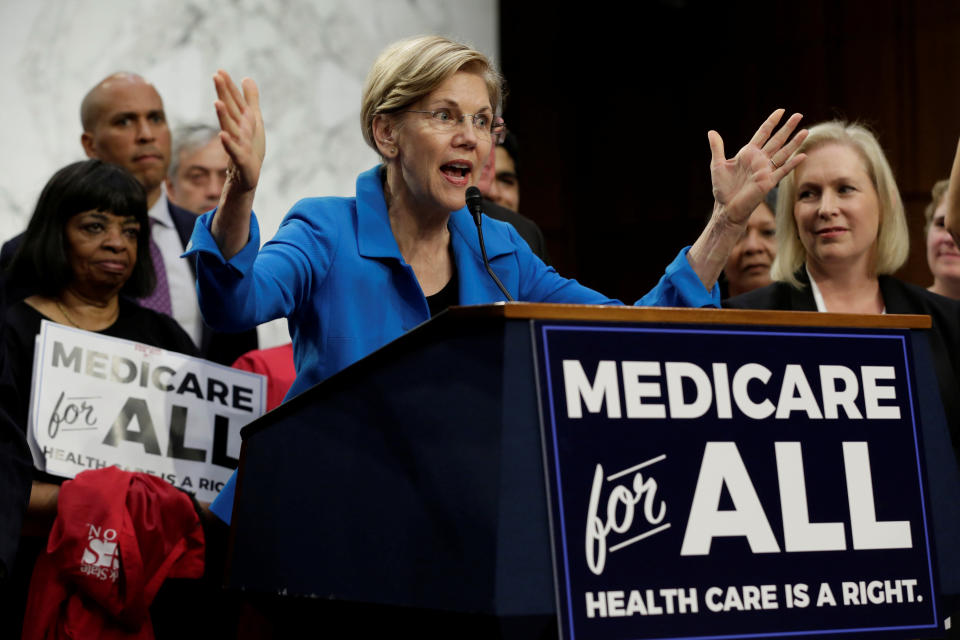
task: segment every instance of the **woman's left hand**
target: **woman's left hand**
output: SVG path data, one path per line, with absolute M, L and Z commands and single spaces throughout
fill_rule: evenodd
M 708 136 L 712 156 L 710 168 L 716 210 L 723 212 L 728 222 L 735 224 L 743 224 L 771 189 L 786 175 L 805 159 L 805 154 L 792 155 L 807 136 L 807 130 L 801 130 L 790 140 L 791 135 L 802 118 L 802 114 L 796 113 L 774 134 L 774 130 L 784 114 L 784 109 L 778 109 L 769 116 L 746 145 L 731 159 L 726 159 L 722 139 L 716 131 L 709 131 Z
M 213 79 L 218 97 L 215 107 L 221 128 L 220 139 L 229 158 L 227 173 L 217 211 L 212 221 L 210 230 L 224 258 L 228 260 L 238 253 L 248 241 L 253 202 L 265 154 L 265 136 L 262 116 L 259 105 L 259 91 L 254 81 L 248 77 L 242 80 L 242 94 L 225 70 L 219 70 Z
M 259 105 L 259 92 L 256 84 L 251 78 L 244 78 L 241 83 L 242 91 L 236 86 L 227 72 L 219 69 L 213 78 L 218 97 L 215 107 L 221 129 L 220 138 L 229 158 L 228 169 L 228 187 L 239 189 L 242 193 L 256 189 L 265 154 L 265 136 L 262 116 Z
M 805 154 L 794 154 L 809 132 L 801 130 L 790 138 L 802 116 L 794 113 L 778 131 L 774 132 L 784 113 L 784 109 L 778 109 L 769 116 L 746 145 L 731 160 L 725 157 L 723 141 L 716 131 L 708 132 L 712 158 L 710 168 L 715 201 L 713 214 L 708 224 L 687 254 L 688 261 L 707 289 L 712 289 L 734 247 L 741 237 L 751 214 L 767 193 L 786 175 L 805 159 Z

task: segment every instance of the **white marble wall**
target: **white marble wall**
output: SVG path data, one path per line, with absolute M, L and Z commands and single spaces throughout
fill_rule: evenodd
M 470 43 L 493 57 L 497 56 L 497 0 L 163 0 L 1 0 L 0 5 L 0 114 L 0 242 L 23 231 L 42 185 L 57 168 L 81 158 L 79 104 L 86 91 L 114 70 L 136 71 L 155 84 L 164 100 L 170 125 L 199 120 L 215 124 L 212 73 L 222 67 L 236 77 L 250 76 L 259 83 L 267 136 L 267 158 L 255 205 L 265 238 L 271 237 L 286 210 L 300 197 L 319 195 L 352 195 L 356 174 L 376 163 L 376 155 L 363 143 L 359 125 L 360 92 L 367 70 L 378 52 L 395 39 L 422 33 L 439 33 Z

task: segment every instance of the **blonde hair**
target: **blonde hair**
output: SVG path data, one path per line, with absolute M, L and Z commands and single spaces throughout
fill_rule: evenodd
M 373 133 L 373 121 L 376 115 L 398 112 L 408 107 L 432 91 L 447 79 L 460 70 L 476 71 L 484 78 L 495 115 L 500 115 L 502 96 L 502 78 L 491 62 L 484 54 L 465 45 L 441 36 L 418 36 L 393 43 L 382 52 L 374 63 L 365 81 L 361 106 L 361 122 L 364 139 L 374 150 L 379 152 Z
M 838 121 L 827 121 L 811 127 L 808 136 L 795 153 L 806 153 L 828 144 L 840 144 L 853 149 L 861 158 L 878 196 L 879 210 L 879 227 L 876 245 L 876 262 L 875 269 L 877 274 L 891 274 L 903 265 L 909 254 L 909 233 L 903 204 L 892 171 L 880 145 L 873 133 L 863 125 Z M 776 212 L 777 224 L 776 232 L 779 248 L 771 269 L 771 275 L 774 280 L 786 282 L 798 288 L 803 286 L 795 274 L 805 262 L 806 252 L 799 238 L 794 212 L 797 192 L 796 174 L 795 170 L 780 181 Z
M 940 205 L 949 185 L 949 179 L 944 179 L 936 182 L 931 191 L 931 201 L 925 209 L 925 225 L 924 230 L 926 234 L 929 230 L 932 223 L 934 214 L 936 210 Z

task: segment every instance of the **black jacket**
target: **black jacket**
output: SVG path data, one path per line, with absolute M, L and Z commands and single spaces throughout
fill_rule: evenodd
M 550 264 L 543 234 L 534 221 L 510 209 L 498 205 L 487 199 L 483 199 L 482 204 L 484 214 L 493 219 L 507 222 L 513 226 L 521 237 L 527 242 L 534 254 L 538 256 L 545 264 Z
M 14 422 L 11 414 L 20 401 L 5 353 L 0 349 L 0 585 L 11 571 L 20 534 L 21 524 L 28 502 L 33 476 L 33 463 L 22 428 Z M 2 344 L 4 327 L 3 314 L 0 312 L 0 344 Z M 3 308 L 2 299 L 3 289 L 0 285 L 0 308 Z M 0 613 L 6 610 L 0 604 Z M 1 588 L 0 594 L 6 594 Z
M 941 397 L 956 457 L 960 460 L 960 384 L 960 325 L 960 302 L 930 292 L 924 289 L 889 276 L 879 276 L 879 283 L 882 297 L 888 314 L 928 314 L 932 320 L 932 329 L 928 335 Z M 729 308 L 752 309 L 768 309 L 802 311 L 817 311 L 816 304 L 804 269 L 800 279 L 805 285 L 801 290 L 786 283 L 780 282 L 725 300 L 723 306 Z

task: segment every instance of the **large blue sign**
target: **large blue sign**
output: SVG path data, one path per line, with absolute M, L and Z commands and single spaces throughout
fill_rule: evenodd
M 545 447 L 551 501 L 560 626 L 567 639 L 733 638 L 886 632 L 914 638 L 934 634 L 938 628 L 934 567 L 921 464 L 920 429 L 909 342 L 905 332 L 803 331 L 537 324 Z

